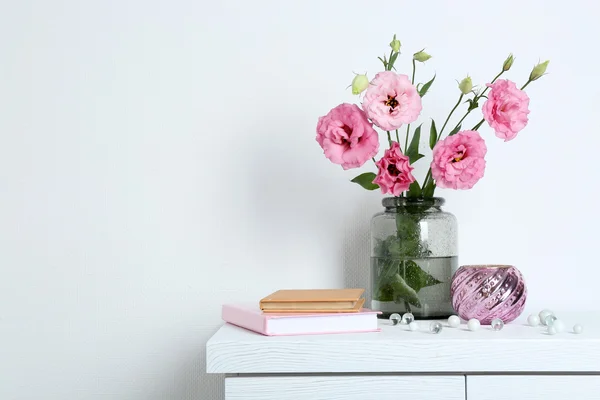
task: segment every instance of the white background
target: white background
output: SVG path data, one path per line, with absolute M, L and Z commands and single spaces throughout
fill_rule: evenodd
M 597 305 L 598 147 L 600 9 L 592 1 L 378 1 L 74 1 L 7 1 L 0 14 L 0 399 L 111 399 L 154 400 L 222 399 L 222 377 L 205 375 L 204 343 L 220 327 L 220 307 L 223 302 L 254 301 L 279 288 L 322 288 L 364 284 L 368 263 L 368 222 L 380 208 L 381 194 L 352 185 L 348 179 L 373 167 L 347 171 L 325 159 L 314 137 L 317 118 L 339 103 L 357 101 L 346 88 L 356 71 L 374 75 L 381 67 L 376 57 L 386 53 L 393 32 L 404 43 L 398 69 L 410 74 L 410 55 L 424 47 L 434 57 L 416 71 L 419 82 L 438 76 L 425 100 L 421 121 L 434 117 L 439 125 L 459 95 L 455 82 L 470 74 L 477 85 L 491 80 L 510 51 L 517 57 L 508 77 L 522 84 L 537 61 L 550 59 L 549 74 L 527 88 L 531 98 L 529 126 L 514 140 L 505 144 L 486 126 L 481 130 L 489 148 L 486 175 L 471 192 L 438 191 L 460 222 L 460 263 L 509 263 L 520 267 L 529 282 L 529 308 L 596 309 Z M 424 160 L 417 174 L 423 178 Z

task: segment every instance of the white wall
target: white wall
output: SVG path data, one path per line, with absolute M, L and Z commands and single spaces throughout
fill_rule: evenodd
M 316 119 L 338 103 L 355 100 L 346 89 L 355 71 L 374 74 L 393 32 L 402 40 L 404 55 L 398 66 L 407 73 L 411 54 L 424 46 L 434 56 L 416 75 L 423 81 L 436 72 L 438 78 L 424 101 L 423 121 L 443 118 L 457 97 L 456 81 L 469 73 L 477 84 L 490 80 L 510 51 L 517 59 L 509 76 L 522 83 L 536 61 L 550 58 L 549 75 L 530 86 L 531 110 L 529 126 L 511 143 L 496 139 L 489 128 L 482 130 L 489 146 L 487 176 L 469 192 L 439 191 L 460 221 L 460 263 L 514 263 L 529 279 L 531 311 L 543 307 L 597 309 L 598 161 L 599 58 L 595 43 L 600 34 L 598 5 L 590 1 L 356 1 L 68 1 L 16 1 L 4 4 L 0 18 L 0 399 L 116 399 L 154 400 L 222 399 L 222 377 L 205 375 L 204 344 L 220 325 L 220 305 L 225 302 L 255 300 L 276 289 L 363 285 L 368 259 L 368 221 L 379 210 L 381 194 L 365 191 L 347 181 L 357 173 L 328 163 L 314 139 Z

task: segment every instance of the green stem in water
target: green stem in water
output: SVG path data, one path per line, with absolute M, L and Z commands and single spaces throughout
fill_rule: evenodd
M 387 136 L 390 147 L 390 149 L 392 145 L 391 134 L 390 136 L 390 131 L 385 131 L 387 132 Z
M 405 145 L 404 149 L 407 150 L 408 146 L 409 137 L 410 125 L 409 123 L 407 126 L 407 128 L 405 141 Z
M 404 299 L 404 304 L 406 309 L 408 313 L 412 313 L 412 310 L 410 304 L 405 300 Z
M 395 132 L 396 134 L 396 141 L 400 144 L 398 129 L 397 128 Z

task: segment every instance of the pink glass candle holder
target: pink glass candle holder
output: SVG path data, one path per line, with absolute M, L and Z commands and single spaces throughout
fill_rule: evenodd
M 452 304 L 454 309 L 462 319 L 467 320 L 474 318 L 478 319 L 482 324 L 489 325 L 493 319 L 500 318 L 505 324 L 514 320 L 523 312 L 527 295 L 527 290 L 524 279 L 520 271 L 512 265 L 466 265 L 459 268 L 453 277 L 451 287 Z

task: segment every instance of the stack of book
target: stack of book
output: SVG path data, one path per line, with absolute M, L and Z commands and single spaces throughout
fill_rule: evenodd
M 256 304 L 249 305 L 231 304 L 222 305 L 222 318 L 226 322 L 267 336 L 367 332 L 374 332 L 379 330 L 377 324 L 377 316 L 378 312 L 363 308 L 365 300 L 362 296 L 365 289 L 315 289 L 311 290 L 279 290 L 263 298 Z

